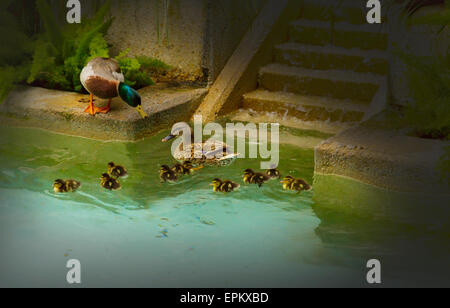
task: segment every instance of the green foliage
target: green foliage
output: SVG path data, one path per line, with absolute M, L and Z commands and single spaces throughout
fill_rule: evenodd
M 160 74 L 166 72 L 172 68 L 172 67 L 168 65 L 162 61 L 154 58 L 143 56 L 137 56 L 136 58 L 139 62 L 141 64 L 141 68 L 145 70 Z
M 405 120 L 408 124 L 414 126 L 419 134 L 425 137 L 443 139 L 448 139 L 450 131 L 450 54 L 440 55 L 436 55 L 433 57 L 420 57 L 407 54 L 401 51 L 396 51 L 396 54 L 408 65 L 408 84 L 413 103 L 406 111 Z
M 160 60 L 149 57 L 143 56 L 138 56 L 133 58 L 128 56 L 130 50 L 128 49 L 123 51 L 115 58 L 119 63 L 123 73 L 125 77 L 125 82 L 131 86 L 136 88 L 140 88 L 147 85 L 151 85 L 154 83 L 150 76 L 152 74 L 162 74 L 166 72 L 172 68 L 168 65 Z
M 111 1 L 108 1 L 101 7 L 93 18 L 84 20 L 81 24 L 59 26 L 46 0 L 37 0 L 37 7 L 45 28 L 45 33 L 39 37 L 34 52 L 33 61 L 30 75 L 26 81 L 31 84 L 37 83 L 46 87 L 81 92 L 83 88 L 79 78 L 81 71 L 90 59 L 98 56 L 109 57 L 109 51 L 108 46 L 104 38 L 113 21 L 112 18 L 105 20 Z
M 0 33 L 8 47 L 0 49 L 0 99 L 4 98 L 12 88 L 14 84 L 26 82 L 32 85 L 42 86 L 48 88 L 82 92 L 83 88 L 80 81 L 80 73 L 84 66 L 92 59 L 98 57 L 110 57 L 109 46 L 105 39 L 108 30 L 114 19 L 107 17 L 111 4 L 111 0 L 106 1 L 92 18 L 83 19 L 81 24 L 68 24 L 63 21 L 60 26 L 47 0 L 36 0 L 36 8 L 42 21 L 45 31 L 32 38 L 28 37 L 23 31 L 15 16 L 11 15 L 7 10 L 12 1 L 8 0 L 0 0 Z M 125 50 L 117 57 L 129 85 L 138 88 L 153 84 L 149 73 L 163 71 L 170 67 L 155 59 L 144 57 L 128 57 L 129 50 Z

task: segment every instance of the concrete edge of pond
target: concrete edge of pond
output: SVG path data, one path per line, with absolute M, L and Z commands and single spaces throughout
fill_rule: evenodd
M 429 211 L 428 205 L 433 206 L 433 217 L 439 217 L 439 213 L 448 213 L 448 201 L 450 201 L 450 185 L 443 177 L 439 169 L 440 162 L 446 147 L 450 146 L 450 141 L 424 139 L 410 136 L 403 131 L 378 124 L 374 125 L 372 120 L 360 124 L 324 141 L 315 148 L 315 163 L 314 188 L 316 200 L 333 208 L 346 208 L 354 212 L 363 212 L 374 217 L 389 217 L 397 220 L 412 215 L 412 211 L 416 213 Z M 378 193 L 369 193 L 367 188 L 360 190 L 356 187 L 358 182 L 379 191 L 386 192 L 384 197 L 378 198 Z M 340 196 L 354 196 L 351 198 L 336 198 L 336 193 Z M 334 200 L 332 205 L 322 201 L 327 199 Z M 443 211 L 434 211 L 445 203 Z M 341 188 L 337 192 L 334 188 L 334 183 Z M 396 215 L 388 215 L 395 210 Z M 335 204 L 337 199 L 341 204 Z M 402 200 L 399 196 L 406 196 Z M 421 214 L 415 218 L 425 216 Z M 435 200 L 445 200 L 439 202 Z
M 135 141 L 154 134 L 163 129 L 169 129 L 175 122 L 188 121 L 207 93 L 209 89 L 184 86 L 172 86 L 168 84 L 157 84 L 140 90 L 143 108 L 149 116 L 148 120 L 142 120 L 136 111 L 118 98 L 112 99 L 111 110 L 108 114 L 99 114 L 92 116 L 83 112 L 87 106 L 87 102 L 80 102 L 80 99 L 88 100 L 89 96 L 77 93 L 52 90 L 36 87 L 20 86 L 13 90 L 0 106 L 0 114 L 3 124 L 44 129 L 59 133 L 101 140 Z M 94 103 L 98 106 L 106 105 L 106 100 L 97 99 Z

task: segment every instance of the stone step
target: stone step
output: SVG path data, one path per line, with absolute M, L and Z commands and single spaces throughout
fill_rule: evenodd
M 293 21 L 290 28 L 290 41 L 303 44 L 325 46 L 330 45 L 348 48 L 358 48 L 367 50 L 376 49 L 386 50 L 388 46 L 388 35 L 382 25 L 373 25 L 367 24 L 361 25 L 357 25 L 341 22 L 332 23 L 326 21 L 302 19 Z
M 284 117 L 294 117 L 300 120 L 309 122 L 316 121 L 320 121 L 332 123 L 339 122 L 347 123 L 351 122 L 355 123 L 361 121 L 365 113 L 368 109 L 368 106 L 361 103 L 348 100 L 339 100 L 323 97 L 298 95 L 293 93 L 281 92 L 272 92 L 261 89 L 248 93 L 243 96 L 243 108 L 259 112 L 275 112 Z
M 302 18 L 314 20 L 320 20 L 329 21 L 333 19 L 337 22 L 346 22 L 354 24 L 367 24 L 366 17 L 368 10 L 366 7 L 367 0 L 338 1 L 322 0 L 304 0 L 302 11 Z
M 378 50 L 363 50 L 355 48 L 351 49 L 333 46 L 327 46 L 307 45 L 295 43 L 287 43 L 276 46 L 275 51 L 275 58 L 276 62 L 309 69 L 330 70 L 347 70 L 364 73 L 372 73 L 384 75 L 388 73 L 388 61 L 386 52 Z
M 279 64 L 269 64 L 261 69 L 259 81 L 261 87 L 270 91 L 282 91 L 305 95 L 332 97 L 338 99 L 349 99 L 367 102 L 369 104 L 378 90 L 384 80 L 384 76 L 366 73 L 367 74 L 337 70 L 313 70 Z

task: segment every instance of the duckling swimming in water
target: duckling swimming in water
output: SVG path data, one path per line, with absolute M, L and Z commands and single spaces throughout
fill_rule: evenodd
M 199 168 L 194 168 L 192 162 L 190 161 L 186 161 L 181 164 L 179 163 L 172 167 L 172 171 L 176 172 L 177 174 L 188 175 L 203 168 L 203 166 L 197 167 Z
M 53 188 L 55 193 L 60 193 L 75 192 L 81 185 L 81 183 L 77 181 L 73 180 L 68 180 L 56 179 L 53 184 Z
M 256 173 L 251 169 L 246 169 L 244 172 L 244 178 L 243 176 L 244 182 L 244 183 L 251 184 L 256 184 L 260 187 L 271 178 L 267 175 L 262 173 Z
M 110 190 L 117 190 L 121 189 L 121 185 L 119 181 L 110 176 L 108 173 L 104 173 L 101 177 L 101 181 L 100 183 L 103 188 Z
M 266 174 L 272 179 L 280 179 L 281 177 L 281 173 L 278 169 L 274 168 L 272 169 L 270 169 L 266 171 Z
M 239 188 L 241 186 L 240 185 L 229 180 L 223 181 L 217 178 L 215 179 L 214 179 L 210 185 L 210 186 L 214 186 L 213 187 L 214 192 L 219 192 L 228 193 L 233 191 Z
M 298 192 L 311 190 L 312 188 L 305 180 L 301 179 L 295 179 L 294 177 L 290 176 L 286 176 L 281 183 L 283 183 L 283 187 L 285 190 L 298 191 Z
M 117 165 L 113 162 L 109 162 L 111 163 L 108 163 L 108 174 L 112 177 L 117 179 L 117 178 L 129 176 L 127 170 L 123 167 L 119 165 Z
M 178 179 L 178 174 L 168 166 L 167 165 L 163 165 L 160 169 L 160 178 L 162 182 L 176 182 Z

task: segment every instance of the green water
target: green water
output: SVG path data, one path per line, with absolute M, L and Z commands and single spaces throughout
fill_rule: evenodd
M 79 259 L 82 266 L 82 286 L 209 287 L 289 287 L 312 286 L 366 286 L 366 262 L 373 257 L 387 260 L 396 252 L 391 247 L 378 249 L 378 244 L 386 238 L 392 239 L 392 232 L 380 236 L 381 225 L 361 222 L 324 211 L 312 203 L 313 191 L 300 194 L 283 192 L 278 181 L 273 181 L 261 188 L 254 186 L 242 186 L 240 190 L 231 194 L 214 193 L 208 185 L 214 177 L 241 182 L 242 171 L 247 168 L 259 169 L 259 160 L 239 159 L 230 167 L 204 169 L 192 176 L 183 178 L 178 184 L 161 184 L 159 178 L 159 165 L 175 163 L 170 154 L 170 145 L 159 142 L 165 133 L 136 143 L 102 142 L 54 134 L 38 130 L 2 127 L 0 132 L 0 286 L 66 286 L 66 262 L 70 259 Z M 280 145 L 280 167 L 283 173 L 305 178 L 310 184 L 313 180 L 314 150 L 285 145 Z M 100 187 L 99 178 L 109 160 L 127 166 L 130 176 L 122 181 L 123 189 L 117 192 L 109 192 Z M 391 266 L 392 272 L 385 274 L 385 286 L 417 285 L 430 283 L 428 278 L 411 282 L 410 269 L 397 271 Z M 79 192 L 67 194 L 54 194 L 51 183 L 57 178 L 72 178 L 83 182 Z M 375 242 L 371 234 L 377 234 Z M 399 239 L 408 237 L 400 234 Z

